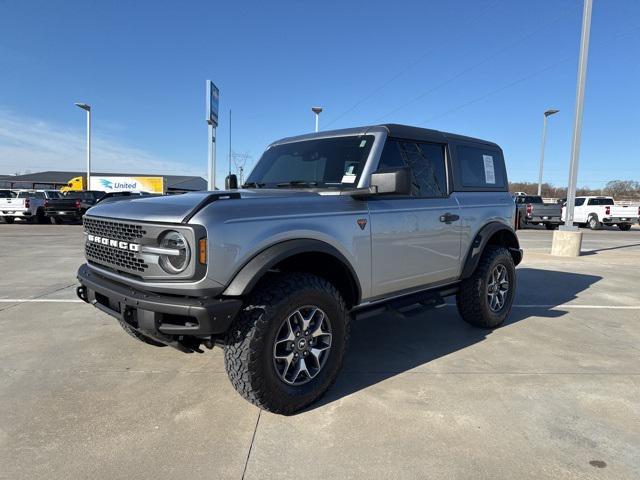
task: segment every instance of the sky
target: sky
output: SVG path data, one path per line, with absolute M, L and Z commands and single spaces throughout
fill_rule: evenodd
M 517 1 L 513 0 L 389 1 L 257 2 L 172 1 L 0 0 L 0 175 L 48 170 L 83 170 L 85 163 L 85 115 L 73 102 L 89 102 L 93 113 L 93 168 L 97 171 L 125 173 L 205 174 L 207 161 L 207 129 L 205 121 L 205 80 L 212 79 L 220 89 L 220 124 L 217 130 L 218 186 L 229 168 L 229 113 L 232 109 L 232 150 L 250 155 L 247 167 L 258 160 L 266 145 L 277 139 L 314 130 L 313 105 L 321 105 L 320 130 L 384 123 L 402 123 L 483 138 L 500 144 L 504 150 L 510 181 L 537 181 L 544 110 L 555 107 L 561 111 L 549 119 L 544 181 L 566 186 L 571 146 L 582 11 L 582 0 Z M 594 1 L 578 185 L 597 188 L 614 179 L 640 179 L 640 0 Z

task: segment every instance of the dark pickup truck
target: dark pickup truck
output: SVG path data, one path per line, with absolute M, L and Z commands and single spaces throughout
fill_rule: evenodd
M 65 220 L 75 221 L 79 221 L 87 210 L 98 202 L 104 196 L 104 192 L 98 191 L 79 191 L 77 192 L 70 192 L 62 198 L 58 199 L 47 200 L 44 205 L 45 212 L 45 216 L 50 218 L 53 223 L 61 223 Z
M 540 196 L 521 195 L 515 197 L 515 201 L 517 208 L 517 214 L 518 228 L 524 228 L 528 225 L 535 224 L 544 225 L 549 230 L 557 229 L 562 222 L 561 218 L 562 214 L 562 205 L 555 203 L 551 203 L 545 204 Z

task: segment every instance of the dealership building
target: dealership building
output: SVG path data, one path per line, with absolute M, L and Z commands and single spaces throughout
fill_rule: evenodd
M 77 177 L 83 177 L 86 181 L 86 172 L 60 171 L 46 171 L 42 172 L 21 175 L 0 176 L 0 188 L 19 189 L 53 189 L 57 190 L 64 186 L 66 186 L 71 179 Z M 91 172 L 91 176 L 126 177 L 162 177 L 164 182 L 165 191 L 170 194 L 206 190 L 207 188 L 207 182 L 204 178 L 197 176 L 163 175 L 153 174 L 123 174 Z

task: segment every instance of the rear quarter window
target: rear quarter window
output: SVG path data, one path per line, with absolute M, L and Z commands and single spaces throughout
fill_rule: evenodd
M 454 183 L 455 190 L 468 191 L 507 191 L 507 178 L 503 155 L 499 149 L 490 147 L 458 144 L 455 148 L 454 170 L 455 174 Z

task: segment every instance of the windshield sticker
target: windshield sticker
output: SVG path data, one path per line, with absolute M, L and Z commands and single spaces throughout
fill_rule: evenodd
M 344 183 L 348 183 L 352 184 L 355 183 L 356 175 L 354 174 L 345 173 L 342 178 L 341 182 Z
M 488 155 L 483 155 L 484 166 L 485 178 L 485 182 L 488 184 L 496 184 L 493 157 Z
M 366 145 L 367 141 L 366 140 L 362 140 L 360 143 L 359 148 L 362 148 Z

